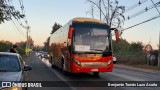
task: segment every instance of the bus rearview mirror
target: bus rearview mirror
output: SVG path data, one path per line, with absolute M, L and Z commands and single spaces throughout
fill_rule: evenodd
M 71 39 L 72 39 L 74 28 L 72 27 L 69 28 L 68 38 Z
M 120 37 L 118 30 L 115 30 L 115 35 L 116 41 L 119 41 L 120 40 L 119 36 Z

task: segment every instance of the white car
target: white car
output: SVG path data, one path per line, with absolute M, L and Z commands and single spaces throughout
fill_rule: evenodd
M 3 82 L 3 81 L 5 82 L 12 81 L 17 82 L 26 81 L 28 77 L 27 72 L 28 74 L 28 71 L 32 69 L 32 67 L 28 65 L 26 65 L 24 61 L 19 54 L 15 53 L 4 52 L 0 52 L 0 81 Z M 0 84 L 0 90 L 20 90 L 24 89 L 22 90 L 27 90 L 27 87 L 23 88 L 19 87 L 2 87 Z M 5 85 L 8 86 L 8 85 L 9 84 Z

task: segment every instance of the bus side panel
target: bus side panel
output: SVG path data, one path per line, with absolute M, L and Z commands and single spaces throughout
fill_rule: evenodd
M 51 38 L 50 42 L 51 46 L 50 49 L 50 53 L 54 54 L 53 55 L 54 61 L 54 63 L 57 67 L 62 68 L 62 53 L 61 49 L 64 44 L 64 39 L 63 28 L 61 28 L 55 32 L 54 33 L 51 37 L 50 40 Z
M 70 66 L 71 66 L 69 61 L 67 60 L 68 58 L 68 34 L 69 28 L 72 23 L 72 20 L 70 21 L 65 25 L 59 29 L 50 36 L 49 49 L 50 59 L 49 57 L 50 61 L 49 59 L 50 63 L 51 63 L 51 57 L 54 58 L 54 62 L 57 67 L 62 68 L 62 60 L 65 60 L 66 69 L 68 70 L 69 69 L 70 71 Z
M 66 71 L 70 72 L 71 70 L 70 58 L 69 60 L 70 56 L 71 52 L 70 53 L 71 49 L 70 51 L 71 43 L 71 39 L 68 39 L 68 35 L 70 24 L 66 24 L 63 28 L 63 31 L 61 35 L 62 35 L 61 38 L 62 36 L 62 40 L 61 47 L 62 57 L 64 61 L 66 69 Z

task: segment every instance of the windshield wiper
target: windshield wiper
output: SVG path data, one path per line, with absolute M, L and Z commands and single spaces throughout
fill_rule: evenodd
M 99 51 L 103 51 L 105 50 L 95 49 L 91 49 L 89 50 Z
M 104 51 L 102 56 L 104 57 L 109 56 L 113 55 L 112 54 L 112 52 L 110 51 Z
M 7 72 L 9 70 L 0 70 L 0 72 Z

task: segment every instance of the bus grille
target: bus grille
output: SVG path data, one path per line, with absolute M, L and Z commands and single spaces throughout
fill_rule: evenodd
M 94 68 L 99 67 L 103 67 L 107 66 L 107 62 L 81 62 L 81 66 L 84 67 L 89 67 Z

